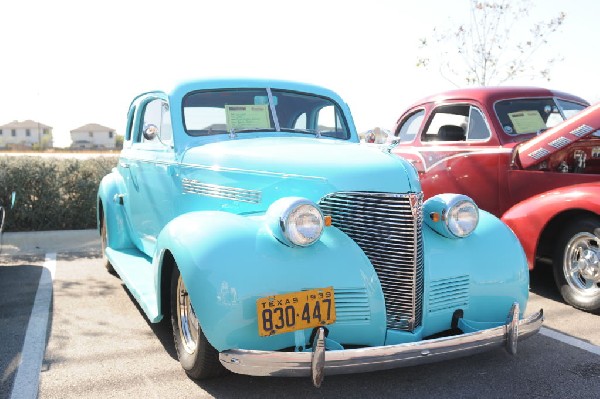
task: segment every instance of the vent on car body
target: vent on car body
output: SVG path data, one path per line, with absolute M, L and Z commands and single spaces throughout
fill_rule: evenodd
M 328 195 L 321 199 L 319 204 L 324 214 L 332 216 L 332 224 L 344 232 L 358 244 L 372 263 L 381 283 L 386 306 L 387 328 L 411 332 L 422 323 L 423 277 L 422 210 L 423 193 L 411 194 L 401 194 L 370 192 L 337 192 Z
M 365 288 L 335 288 L 336 322 L 340 323 L 347 322 L 365 322 L 370 320 L 370 309 L 367 292 Z
M 429 307 L 428 311 L 431 313 L 454 308 L 462 308 L 468 305 L 469 297 L 469 275 L 460 276 L 432 281 L 430 285 L 429 298 Z

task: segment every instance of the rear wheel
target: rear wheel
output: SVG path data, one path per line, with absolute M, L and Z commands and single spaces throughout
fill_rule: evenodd
M 600 228 L 600 220 L 593 218 L 578 219 L 570 223 L 559 237 L 553 259 L 555 281 L 564 300 L 571 305 L 577 308 L 588 311 L 600 311 L 600 238 L 595 235 L 594 231 Z
M 174 266 L 171 281 L 171 320 L 173 331 L 175 345 L 181 365 L 189 377 L 193 379 L 204 379 L 219 376 L 224 374 L 226 370 L 221 364 L 218 357 L 218 351 L 209 343 L 202 330 L 200 324 L 192 306 L 190 298 L 178 268 Z

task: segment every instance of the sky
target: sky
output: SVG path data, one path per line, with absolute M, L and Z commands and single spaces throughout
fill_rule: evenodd
M 469 0 L 426 0 L 422 1 L 386 0 L 301 0 L 207 1 L 101 0 L 74 1 L 62 0 L 0 0 L 0 125 L 17 120 L 32 119 L 53 127 L 55 146 L 69 146 L 69 131 L 89 123 L 98 123 L 123 133 L 129 102 L 139 93 L 151 90 L 167 90 L 182 80 L 216 77 L 249 77 L 293 80 L 325 86 L 341 95 L 350 107 L 358 130 L 363 131 L 377 126 L 391 129 L 403 110 L 416 100 L 432 93 L 455 88 L 435 71 L 416 67 L 419 38 L 430 36 L 433 29 L 465 23 L 469 15 Z M 570 92 L 593 102 L 600 101 L 597 67 L 600 63 L 600 53 L 591 42 L 599 36 L 600 2 L 592 0 L 533 0 L 529 15 L 518 21 L 525 27 L 556 16 L 563 10 L 567 16 L 561 30 L 549 38 L 547 51 L 562 56 L 562 61 L 553 68 L 550 83 L 540 77 L 518 79 L 505 84 L 540 86 Z

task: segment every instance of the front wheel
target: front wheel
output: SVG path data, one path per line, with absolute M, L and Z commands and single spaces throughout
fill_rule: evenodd
M 564 300 L 574 307 L 588 311 L 600 311 L 600 238 L 595 235 L 594 231 L 600 228 L 600 221 L 594 217 L 586 219 L 579 219 L 571 222 L 559 237 L 553 258 L 554 276 L 557 285 Z
M 101 236 L 102 252 L 103 262 L 104 266 L 110 274 L 117 275 L 117 273 L 108 259 L 106 255 L 106 251 L 108 244 L 107 227 L 106 222 L 106 218 L 103 214 L 101 224 Z
M 202 330 L 198 319 L 195 313 L 188 293 L 178 268 L 174 266 L 171 281 L 171 294 L 170 298 L 171 306 L 171 320 L 175 345 L 178 355 L 180 363 L 188 376 L 193 379 L 204 379 L 219 376 L 224 374 L 226 370 L 220 363 L 217 350 L 209 343 Z

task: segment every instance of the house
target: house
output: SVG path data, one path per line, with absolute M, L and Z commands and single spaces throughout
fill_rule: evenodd
M 13 148 L 18 149 L 35 148 L 50 148 L 53 146 L 52 131 L 52 127 L 46 125 L 42 123 L 31 120 L 26 120 L 21 122 L 14 120 L 13 122 L 0 126 L 0 148 Z
M 71 139 L 72 141 L 71 148 L 99 148 L 114 149 L 116 146 L 116 133 L 114 129 L 94 123 L 91 123 L 70 131 Z

